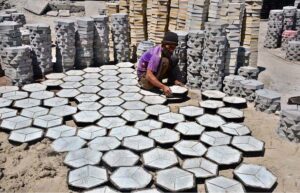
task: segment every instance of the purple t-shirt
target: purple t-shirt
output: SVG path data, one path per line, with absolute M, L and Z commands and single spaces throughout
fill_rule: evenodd
M 155 47 L 150 49 L 146 52 L 143 54 L 138 63 L 137 73 L 139 78 L 149 69 L 150 70 L 155 74 L 158 70 L 160 64 L 162 49 L 161 45 L 159 45 Z

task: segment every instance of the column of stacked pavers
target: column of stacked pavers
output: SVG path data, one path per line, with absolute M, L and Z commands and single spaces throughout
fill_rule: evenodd
M 258 79 L 259 69 L 256 67 L 247 66 L 243 66 L 239 68 L 238 71 L 238 75 L 245 77 L 247 80 L 251 79 L 256 80 Z
M 129 8 L 130 0 L 119 0 L 119 5 L 120 13 L 125 13 L 129 14 Z
M 208 21 L 217 21 L 215 20 L 220 19 L 221 10 L 222 8 L 223 0 L 211 0 L 210 3 L 209 8 Z
M 274 91 L 269 90 L 265 89 L 261 89 L 256 91 L 255 105 L 255 109 L 258 111 L 269 113 L 274 113 L 281 110 L 281 106 L 280 102 L 281 98 L 280 94 Z
M 59 19 L 61 20 L 57 20 L 53 23 L 55 24 L 56 40 L 56 63 L 54 66 L 54 71 L 57 72 L 64 72 L 74 68 L 75 64 L 75 57 L 76 53 L 75 42 L 75 22 L 70 20 L 69 20 Z
M 4 13 L 0 13 L 0 22 L 8 21 L 12 21 L 12 17 L 11 14 Z
M 188 35 L 187 50 L 187 84 L 189 87 L 196 88 L 200 88 L 201 84 L 201 79 L 200 75 L 202 55 L 204 46 L 204 31 L 200 30 L 191 30 Z
M 177 25 L 176 30 L 184 30 L 186 25 L 187 14 L 188 6 L 188 0 L 179 0 L 179 7 L 177 19 Z
M 33 68 L 34 78 L 36 79 L 40 79 L 44 78 L 45 74 L 53 72 L 52 54 L 51 47 L 52 42 L 51 41 L 51 30 L 49 25 L 45 24 L 28 24 L 24 27 L 29 30 L 30 34 L 30 46 L 32 47 L 33 53 Z
M 200 71 L 201 79 L 201 91 L 210 90 L 221 90 L 224 76 L 225 63 L 227 46 L 226 31 L 227 24 L 225 24 L 222 22 L 207 22 L 205 26 L 205 37 L 203 54 L 203 58 L 201 62 L 201 73 Z
M 282 33 L 281 46 L 282 51 L 286 51 L 287 47 L 288 47 L 288 43 L 291 41 L 297 41 L 297 31 L 291 30 L 287 30 Z
M 152 0 L 151 5 L 151 12 L 150 25 L 148 28 L 148 39 L 152 41 L 157 44 L 160 44 L 163 38 L 168 25 L 168 12 L 169 0 Z
M 224 78 L 223 85 L 224 83 L 223 91 L 226 95 L 231 96 L 240 96 L 241 82 L 241 81 L 246 80 L 243 76 L 233 75 L 229 75 Z
M 24 25 L 26 24 L 26 18 L 24 14 L 22 13 L 12 13 L 11 16 L 12 16 L 12 20 L 23 26 Z
M 177 21 L 179 9 L 179 0 L 172 0 L 170 6 L 170 10 L 169 23 L 169 27 L 168 29 L 172 31 L 175 31 L 177 28 Z
M 204 28 L 204 24 L 207 19 L 208 15 L 209 1 L 207 0 L 190 0 L 188 3 L 187 17 L 186 22 L 186 29 L 189 30 L 197 30 L 202 29 Z
M 292 107 L 287 107 L 287 108 L 282 110 L 281 112 L 280 119 L 279 128 L 278 126 L 277 132 L 280 136 L 287 139 L 292 142 L 299 143 L 300 143 L 300 135 L 299 131 L 300 125 L 300 112 L 298 109 L 290 108 Z
M 111 27 L 111 15 L 114 14 L 119 13 L 119 3 L 113 2 L 109 3 L 106 3 L 107 10 L 107 14 L 109 17 L 109 22 L 110 20 L 109 25 L 110 25 L 109 27 L 111 30 L 112 25 Z M 114 53 L 114 45 L 112 37 L 112 34 L 110 30 L 109 36 L 109 45 L 110 61 L 114 60 L 113 59 Z
M 75 68 L 78 69 L 82 69 L 88 67 L 93 66 L 94 62 L 94 54 L 93 50 L 94 36 L 94 21 L 92 18 L 82 17 L 83 18 L 78 18 L 76 22 L 76 44 L 75 42 L 76 48 L 76 59 Z
M 260 90 L 264 88 L 264 84 L 262 82 L 255 80 L 249 79 L 251 80 L 243 80 L 239 83 L 241 83 L 240 87 L 240 91 L 239 96 L 246 99 L 248 102 L 252 102 L 255 101 L 256 97 L 256 91 Z
M 297 40 L 300 41 L 300 9 L 297 9 L 296 18 L 295 30 L 297 31 Z
M 109 53 L 109 33 L 108 16 L 102 15 L 98 16 L 93 17 L 95 26 L 94 43 L 94 52 L 95 66 L 99 66 L 103 65 L 108 64 L 110 60 Z
M 178 45 L 175 50 L 174 52 L 174 56 L 178 59 L 178 64 L 177 64 L 179 68 L 181 76 L 180 79 L 184 84 L 187 82 L 187 48 L 188 32 L 184 31 L 174 31 L 178 36 Z
M 300 41 L 290 41 L 288 44 L 286 52 L 286 59 L 293 61 L 300 61 Z
M 143 41 L 139 43 L 137 49 L 137 57 L 139 60 L 141 56 L 147 51 L 155 46 L 155 44 L 151 41 Z
M 286 30 L 293 30 L 295 26 L 296 22 L 296 18 L 297 8 L 292 6 L 285 6 L 287 7 L 283 7 L 283 14 L 284 18 L 283 23 L 283 28 L 284 32 Z
M 222 16 L 222 20 L 229 24 L 226 30 L 227 31 L 228 47 L 226 57 L 225 74 L 235 74 L 237 68 L 237 64 L 238 50 L 241 44 L 241 33 L 242 27 L 245 8 L 245 4 L 243 1 L 239 0 L 233 3 L 229 2 L 222 4 L 226 7 L 227 11 L 226 16 Z
M 243 44 L 244 46 L 249 48 L 251 53 L 249 62 L 250 66 L 257 66 L 258 54 L 258 41 L 260 25 L 260 18 L 263 1 L 261 0 L 245 0 L 246 12 L 246 16 L 245 14 L 246 19 L 245 24 L 246 22 L 245 29 L 245 34 L 243 40 Z
M 269 17 L 267 33 L 264 42 L 264 47 L 269 48 L 276 48 L 279 46 L 282 32 L 283 24 L 283 11 L 281 10 L 271 10 L 270 13 Z
M 4 22 L 0 23 L 0 62 L 3 63 L 1 62 L 3 55 L 4 57 L 4 48 L 15 46 L 21 46 L 22 44 L 21 34 L 20 30 L 20 26 L 18 23 L 10 21 L 6 22 Z M 0 64 L 0 75 L 3 75 L 3 71 Z
M 112 29 L 111 27 L 113 37 L 114 47 L 114 58 L 115 62 L 126 62 L 130 60 L 130 43 L 129 26 L 129 22 L 128 15 L 126 14 L 120 13 L 118 14 L 114 14 L 111 16 L 112 22 Z
M 31 56 L 31 50 L 30 46 L 18 46 L 14 47 L 9 47 L 4 49 L 5 54 L 2 58 L 2 62 L 3 70 L 5 71 L 5 75 L 11 79 L 14 85 L 16 85 L 20 86 L 24 84 L 31 83 L 33 79 L 32 61 Z

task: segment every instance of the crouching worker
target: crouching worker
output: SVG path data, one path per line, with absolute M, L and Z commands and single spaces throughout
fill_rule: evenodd
M 166 85 L 178 85 L 183 86 L 183 85 L 180 79 L 181 76 L 175 57 L 172 57 L 174 51 L 178 43 L 178 35 L 172 32 L 167 32 L 164 37 L 161 45 L 157 45 L 157 46 L 149 50 L 142 55 L 138 63 L 137 72 L 139 80 L 139 83 L 143 89 L 148 90 L 154 90 L 161 89 L 166 96 L 171 96 L 172 94 L 171 89 Z M 168 78 L 168 84 L 163 84 L 161 80 Z

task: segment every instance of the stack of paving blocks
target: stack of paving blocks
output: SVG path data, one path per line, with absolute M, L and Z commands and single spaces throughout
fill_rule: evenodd
M 290 60 L 291 61 L 300 61 L 300 41 L 290 41 L 288 44 L 286 52 L 286 59 Z
M 208 16 L 209 0 L 190 0 L 188 3 L 187 17 L 186 22 L 186 29 L 189 30 L 199 30 L 204 28 L 204 24 L 206 21 Z
M 9 47 L 4 49 L 5 54 L 2 58 L 2 62 L 3 70 L 5 71 L 5 75 L 11 79 L 14 85 L 18 85 L 19 86 L 26 84 L 31 83 L 33 79 L 32 61 L 31 56 L 31 50 L 30 46 L 18 46 L 14 47 Z
M 281 106 L 280 103 L 281 97 L 279 93 L 266 89 L 260 89 L 262 90 L 257 90 L 256 92 L 255 107 L 257 111 L 265 112 L 271 114 L 281 110 Z
M 264 47 L 269 48 L 276 48 L 279 46 L 282 32 L 283 24 L 283 11 L 281 10 L 271 10 L 270 13 L 269 17 L 267 33 L 264 42 Z
M 112 28 L 111 23 L 111 15 L 114 14 L 119 13 L 119 3 L 115 2 L 109 2 L 111 3 L 106 3 L 107 10 L 107 14 L 109 17 L 110 24 L 109 28 L 111 29 Z M 114 45 L 112 37 L 112 33 L 110 31 L 109 38 L 109 45 L 110 61 L 114 60 L 113 59 L 114 53 Z
M 75 42 L 76 50 L 76 61 L 75 68 L 78 69 L 82 69 L 84 68 L 93 66 L 94 62 L 94 54 L 93 50 L 94 36 L 94 20 L 91 18 L 86 17 L 82 17 L 77 19 L 76 24 L 76 44 Z
M 177 25 L 176 30 L 184 30 L 186 25 L 187 14 L 188 6 L 188 0 L 179 0 L 179 7 L 177 19 Z
M 56 38 L 56 63 L 54 66 L 54 71 L 57 72 L 64 72 L 74 68 L 75 62 L 76 49 L 75 46 L 75 22 L 70 20 L 59 19 L 59 20 L 54 21 L 55 26 Z
M 244 80 L 240 82 L 241 84 L 240 88 L 240 92 L 239 96 L 246 99 L 249 102 L 253 102 L 255 100 L 256 96 L 256 91 L 257 91 L 264 88 L 264 84 L 262 82 L 255 80 L 249 79 L 251 80 Z
M 189 87 L 196 88 L 200 88 L 201 84 L 201 77 L 200 75 L 202 55 L 204 46 L 204 31 L 200 30 L 190 30 L 188 35 L 187 50 L 187 84 Z
M 29 30 L 30 34 L 30 46 L 32 47 L 33 55 L 33 64 L 32 62 L 33 68 L 34 78 L 37 79 L 42 79 L 47 74 L 53 72 L 52 54 L 51 49 L 52 42 L 51 39 L 51 30 L 49 25 L 45 24 L 27 24 L 26 23 L 25 28 Z
M 148 28 L 147 32 L 148 34 L 147 34 L 149 38 L 149 31 L 151 29 L 151 25 L 152 11 L 152 0 L 147 0 L 147 6 L 146 4 L 147 10 L 146 8 L 147 23 L 147 30 Z
M 148 28 L 148 39 L 152 41 L 157 44 L 160 44 L 163 38 L 168 26 L 168 14 L 169 4 L 169 0 L 152 0 L 151 5 L 151 12 L 150 25 Z
M 297 9 L 296 20 L 295 27 L 296 32 L 297 30 L 297 40 L 300 41 L 300 9 Z
M 172 2 L 171 0 L 170 9 L 169 24 L 169 30 L 173 31 L 177 30 L 177 21 L 179 10 L 179 0 L 173 0 Z
M 146 12 L 146 1 L 144 0 L 131 0 L 130 3 L 130 11 L 129 15 L 130 25 L 131 45 L 135 47 L 142 41 L 146 40 L 146 33 L 145 26 L 146 24 L 144 19 L 144 15 Z
M 19 46 L 22 45 L 22 41 L 21 37 L 20 26 L 18 23 L 10 21 L 6 22 L 1 22 L 0 25 L 0 63 L 2 58 L 4 55 L 4 48 L 15 46 Z M 3 71 L 0 64 L 0 75 L 3 75 Z
M 261 10 L 263 2 L 262 0 L 245 0 L 246 9 L 245 22 L 246 23 L 244 31 L 245 31 L 245 35 L 243 39 L 243 44 L 244 46 L 249 48 L 251 53 L 249 63 L 250 66 L 257 66 L 258 54 L 258 41 L 260 24 L 260 20 Z
M 223 85 L 224 83 L 223 92 L 228 96 L 240 96 L 240 93 L 241 81 L 246 80 L 245 77 L 237 75 L 229 75 L 224 78 Z
M 291 41 L 297 41 L 297 31 L 293 30 L 287 30 L 282 33 L 281 46 L 282 51 L 286 51 L 288 46 L 288 43 Z
M 284 18 L 283 23 L 283 28 L 284 32 L 286 30 L 293 30 L 295 26 L 296 22 L 296 20 L 297 8 L 292 6 L 285 6 L 287 7 L 283 7 L 283 14 Z
M 181 77 L 179 77 L 181 82 L 185 84 L 187 81 L 187 48 L 188 32 L 184 31 L 174 31 L 178 36 L 178 45 L 175 50 L 174 53 L 175 58 L 179 61 L 178 62 L 177 64 L 179 68 Z
M 130 8 L 129 3 L 130 5 L 130 0 L 119 0 L 119 5 L 120 13 L 124 13 L 129 14 L 129 6 Z
M 300 4 L 300 0 L 295 0 L 294 5 L 296 7 L 298 7 Z
M 108 64 L 110 60 L 109 55 L 109 29 L 108 20 L 109 20 L 108 16 L 104 15 L 102 15 L 98 16 L 92 17 L 94 21 L 95 28 L 94 39 L 94 58 L 95 66 L 99 66 L 103 65 Z
M 12 13 L 11 16 L 12 16 L 12 20 L 16 22 L 22 26 L 26 24 L 26 19 L 24 14 L 22 13 Z
M 155 46 L 155 44 L 153 42 L 149 41 L 143 41 L 139 43 L 137 49 L 137 57 L 139 60 L 141 56 L 147 51 Z
M 238 71 L 238 75 L 245 77 L 247 80 L 254 79 L 252 80 L 256 80 L 258 79 L 259 69 L 256 67 L 247 66 L 243 66 L 239 68 Z
M 22 45 L 30 45 L 30 34 L 29 30 L 25 29 L 26 28 L 22 28 L 20 29 L 22 40 Z
M 130 59 L 130 46 L 129 23 L 128 14 L 119 13 L 118 14 L 114 14 L 111 16 L 112 22 L 112 29 L 111 27 L 113 37 L 114 47 L 114 58 L 115 62 L 128 62 Z
M 11 14 L 4 13 L 0 13 L 0 22 L 8 21 L 12 21 L 12 17 Z
M 108 11 L 106 7 L 101 7 L 99 8 L 98 9 L 98 14 L 101 15 L 108 15 Z
M 201 73 L 200 71 L 201 79 L 201 91 L 210 90 L 221 90 L 224 76 L 225 62 L 226 57 L 227 45 L 226 30 L 227 24 L 220 22 L 207 22 L 205 28 L 205 39 L 204 44 L 203 57 L 201 63 Z
M 291 107 L 287 107 L 281 111 L 279 127 L 278 126 L 277 132 L 280 136 L 287 139 L 292 142 L 299 143 L 300 143 L 300 135 L 299 131 L 300 125 L 300 110 L 296 109 L 298 108 Z
M 219 19 L 220 19 L 220 17 L 222 6 L 224 0 L 211 0 L 210 3 L 209 8 L 208 21 L 215 21 Z

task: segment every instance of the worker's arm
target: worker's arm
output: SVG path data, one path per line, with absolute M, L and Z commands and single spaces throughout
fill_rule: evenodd
M 150 69 L 147 69 L 146 78 L 152 85 L 158 88 L 163 90 L 163 91 L 166 96 L 170 96 L 172 93 L 169 87 L 160 82 L 153 73 Z

